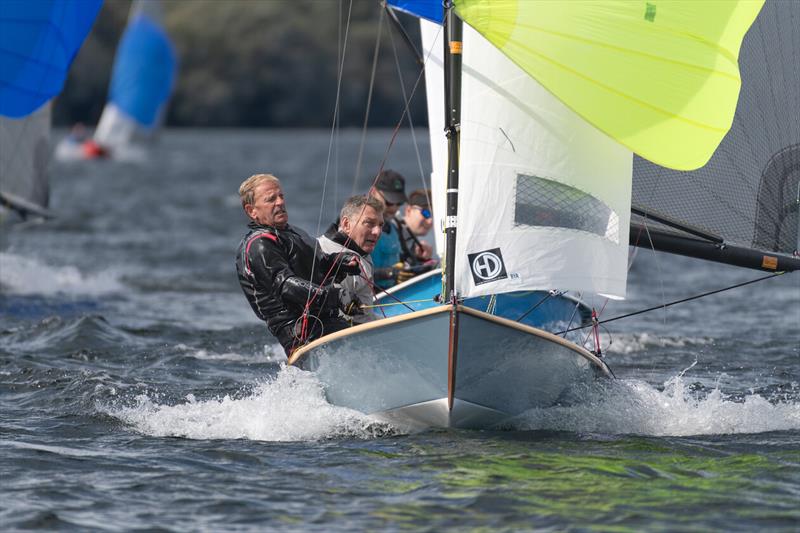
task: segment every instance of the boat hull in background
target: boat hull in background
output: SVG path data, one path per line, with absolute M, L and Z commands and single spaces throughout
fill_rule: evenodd
M 447 305 L 362 325 L 324 337 L 296 351 L 289 362 L 315 374 L 325 387 L 328 400 L 335 405 L 350 408 L 389 422 L 401 429 L 411 431 L 437 427 L 448 428 L 485 429 L 495 427 L 531 409 L 549 407 L 566 401 L 577 388 L 591 383 L 599 376 L 610 377 L 610 372 L 602 361 L 586 350 L 546 332 L 465 307 Z

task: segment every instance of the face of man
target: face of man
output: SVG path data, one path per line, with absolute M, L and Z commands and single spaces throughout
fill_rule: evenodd
M 384 211 L 383 216 L 384 220 L 388 220 L 395 216 L 401 204 L 397 204 L 389 203 L 383 195 L 379 190 L 372 188 L 372 196 L 377 199 L 381 201 L 384 205 Z
M 248 216 L 253 220 L 261 224 L 275 227 L 281 229 L 285 228 L 288 223 L 288 214 L 285 207 L 284 194 L 279 184 L 274 182 L 264 182 L 255 187 L 253 204 L 249 204 L 245 206 L 245 210 Z
M 433 221 L 430 210 L 416 205 L 406 205 L 404 212 L 404 220 L 410 231 L 416 236 L 424 236 L 430 231 Z M 425 216 L 427 213 L 428 217 Z
M 383 219 L 375 209 L 369 206 L 365 206 L 363 212 L 355 214 L 352 218 L 346 217 L 342 218 L 340 225 L 342 232 L 346 235 L 357 245 L 363 250 L 368 253 L 373 251 L 382 233 Z

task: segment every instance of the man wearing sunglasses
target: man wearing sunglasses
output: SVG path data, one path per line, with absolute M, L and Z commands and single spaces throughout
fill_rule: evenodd
M 379 174 L 374 186 L 370 191 L 370 195 L 384 203 L 384 223 L 381 236 L 371 255 L 375 270 L 374 274 L 375 284 L 381 288 L 388 288 L 415 275 L 409 271 L 407 273 L 401 260 L 402 247 L 400 243 L 399 224 L 395 216 L 402 204 L 407 201 L 405 190 L 405 181 L 402 175 L 395 171 L 386 169 Z
M 421 239 L 431 231 L 433 223 L 430 201 L 430 192 L 423 189 L 418 189 L 410 192 L 408 202 L 403 211 L 403 218 L 400 222 L 401 261 L 412 266 L 419 266 L 432 259 L 432 248 L 430 244 Z

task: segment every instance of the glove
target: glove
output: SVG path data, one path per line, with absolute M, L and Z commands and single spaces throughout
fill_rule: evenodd
M 342 281 L 348 276 L 358 276 L 362 273 L 360 267 L 354 255 L 348 254 L 341 254 L 336 260 L 334 264 L 334 281 L 338 283 Z
M 397 284 L 401 283 L 406 281 L 418 274 L 406 266 L 403 262 L 399 262 L 392 266 L 392 276 Z
M 339 286 L 330 284 L 320 296 L 321 301 L 319 305 L 320 313 L 321 316 L 337 316 L 342 304 L 343 292 Z
M 345 314 L 350 316 L 364 314 L 364 310 L 362 308 L 362 303 L 359 299 L 354 296 L 349 303 L 343 303 L 342 310 Z

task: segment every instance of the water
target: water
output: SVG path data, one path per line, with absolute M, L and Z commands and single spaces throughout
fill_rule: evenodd
M 332 219 L 340 201 L 351 192 L 360 132 L 344 132 L 329 160 L 328 132 L 169 131 L 148 161 L 53 164 L 53 206 L 62 216 L 54 223 L 2 229 L 5 247 L 0 254 L 0 526 L 4 529 L 338 530 L 453 530 L 472 529 L 527 530 L 798 530 L 800 514 L 800 278 L 793 274 L 608 325 L 602 344 L 619 381 L 583 406 L 526 413 L 511 432 L 446 431 L 406 435 L 355 412 L 329 405 L 315 376 L 283 366 L 283 352 L 249 310 L 237 284 L 232 257 L 246 225 L 235 192 L 242 179 L 257 171 L 272 171 L 283 179 L 292 222 L 312 232 Z M 601 316 L 606 318 L 758 277 L 757 273 L 640 251 L 631 272 L 628 301 L 608 304 Z M 419 163 L 408 133 L 401 134 L 386 164 L 406 174 L 411 189 L 421 185 Z M 384 158 L 390 131 L 369 136 L 360 188 Z

